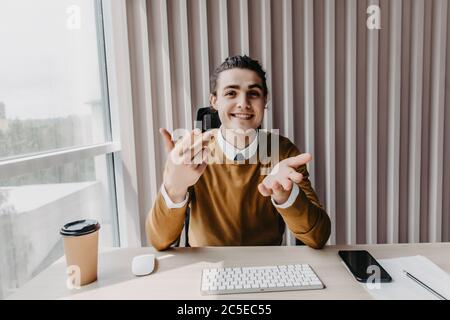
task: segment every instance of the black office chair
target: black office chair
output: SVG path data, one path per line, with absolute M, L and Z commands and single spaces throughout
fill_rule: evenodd
M 221 124 L 221 122 L 217 111 L 216 111 L 211 107 L 202 107 L 197 110 L 196 121 L 196 128 L 197 128 L 201 129 L 203 133 L 204 132 L 210 129 L 219 128 Z

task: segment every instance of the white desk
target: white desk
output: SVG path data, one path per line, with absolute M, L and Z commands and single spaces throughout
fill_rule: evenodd
M 131 261 L 134 256 L 142 254 L 155 252 L 154 248 L 139 248 L 109 249 L 99 255 L 99 272 L 98 281 L 78 289 L 69 290 L 66 286 L 65 262 L 64 257 L 60 259 L 13 294 L 9 299 L 170 299 L 365 299 L 371 299 L 370 295 L 346 270 L 337 253 L 341 249 L 366 249 L 377 259 L 416 255 L 424 255 L 446 272 L 450 274 L 450 243 L 436 243 L 432 244 L 359 245 L 355 246 L 328 246 L 321 250 L 315 250 L 305 246 L 289 247 L 217 247 L 195 248 L 177 248 L 162 252 L 156 252 L 157 260 L 154 272 L 150 276 L 136 277 L 131 274 Z M 207 296 L 201 296 L 200 291 L 201 271 L 206 267 L 288 264 L 291 263 L 309 263 L 327 287 L 322 290 L 317 290 Z

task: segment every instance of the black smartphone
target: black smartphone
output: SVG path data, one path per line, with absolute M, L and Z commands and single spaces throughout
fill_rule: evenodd
M 391 276 L 387 272 L 376 260 L 368 251 L 364 250 L 340 250 L 338 253 L 341 258 L 347 267 L 354 276 L 359 282 L 391 282 L 392 280 Z M 373 279 L 374 281 L 370 281 Z

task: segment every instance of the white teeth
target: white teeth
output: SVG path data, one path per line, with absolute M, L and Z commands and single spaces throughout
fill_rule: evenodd
M 234 116 L 241 119 L 249 119 L 253 116 L 252 115 L 246 114 L 233 114 L 233 116 Z

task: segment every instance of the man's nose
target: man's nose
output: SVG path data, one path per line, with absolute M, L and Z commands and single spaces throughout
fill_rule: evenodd
M 247 95 L 244 94 L 240 96 L 238 102 L 238 107 L 241 107 L 243 109 L 250 109 L 250 105 L 249 100 L 247 96 Z

